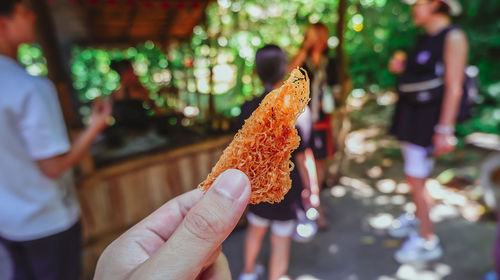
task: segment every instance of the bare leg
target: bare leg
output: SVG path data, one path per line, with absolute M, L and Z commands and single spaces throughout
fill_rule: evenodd
M 269 280 L 276 280 L 285 275 L 288 267 L 289 262 L 290 250 L 291 237 L 284 237 L 278 236 L 274 234 L 271 234 L 271 252 L 269 268 Z
M 325 167 L 325 159 L 316 159 L 315 163 L 316 167 L 318 181 L 318 185 L 320 189 L 322 188 L 325 181 L 326 174 Z
M 254 272 L 255 263 L 261 247 L 262 241 L 268 227 L 260 227 L 249 224 L 247 231 L 245 243 L 244 262 L 244 272 L 249 274 Z
M 429 240 L 434 233 L 433 229 L 433 225 L 429 215 L 433 202 L 425 186 L 426 178 L 418 178 L 406 175 L 406 179 L 411 187 L 413 200 L 416 206 L 416 215 L 419 219 L 421 224 L 420 227 L 420 235 L 425 239 Z

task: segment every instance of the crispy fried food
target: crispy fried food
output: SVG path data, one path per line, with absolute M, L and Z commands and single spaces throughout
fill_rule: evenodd
M 252 191 L 249 203 L 254 204 L 262 202 L 280 202 L 291 187 L 290 171 L 294 168 L 291 158 L 291 153 L 299 146 L 300 138 L 294 125 L 299 115 L 304 111 L 309 99 L 309 81 L 306 72 L 297 68 L 292 71 L 287 81 L 279 88 L 274 90 L 268 94 L 238 132 L 208 176 L 206 180 L 198 186 L 206 191 L 221 173 L 228 169 L 234 168 L 243 171 L 250 179 Z

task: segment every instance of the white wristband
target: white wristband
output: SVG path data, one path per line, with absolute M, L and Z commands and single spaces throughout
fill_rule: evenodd
M 442 125 L 438 124 L 434 127 L 434 131 L 437 133 L 445 135 L 453 135 L 455 131 L 455 127 L 450 125 Z

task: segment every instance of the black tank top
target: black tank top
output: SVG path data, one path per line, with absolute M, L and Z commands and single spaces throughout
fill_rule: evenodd
M 427 78 L 431 79 L 435 77 L 442 77 L 444 74 L 444 70 L 443 55 L 445 38 L 449 31 L 450 31 L 456 28 L 453 26 L 448 26 L 436 35 L 430 35 L 426 34 L 419 37 L 413 50 L 409 54 L 407 58 L 406 67 L 405 71 L 401 79 L 407 81 L 424 80 Z
M 432 137 L 434 133 L 434 127 L 438 122 L 441 110 L 441 106 L 444 94 L 444 85 L 432 89 L 432 101 L 421 103 L 416 103 L 401 94 L 395 109 L 392 126 L 390 132 L 394 135 L 401 141 L 409 142 L 424 147 L 428 147 L 432 145 Z M 408 54 L 405 71 L 399 80 L 399 84 L 421 82 L 443 77 L 445 72 L 443 60 L 445 39 L 448 32 L 457 27 L 450 26 L 435 35 L 424 35 L 419 37 L 413 50 Z

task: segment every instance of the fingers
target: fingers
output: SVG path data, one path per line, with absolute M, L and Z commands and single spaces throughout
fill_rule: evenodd
M 165 242 L 177 228 L 182 221 L 187 212 L 202 198 L 203 194 L 198 188 L 175 198 L 165 204 L 126 232 L 108 246 L 99 259 L 96 269 L 94 279 L 124 279 L 140 264 L 144 262 L 152 256 Z M 147 277 L 142 279 L 149 279 Z
M 213 254 L 234 228 L 244 211 L 250 195 L 250 183 L 246 175 L 239 170 L 231 169 L 221 174 L 204 196 L 188 213 L 177 229 L 163 246 L 135 272 L 132 278 L 139 279 L 145 275 L 149 275 L 147 279 L 195 279 Z
M 203 272 L 210 268 L 216 261 L 219 257 L 222 251 L 222 246 L 219 246 L 210 256 L 207 261 L 206 265 L 203 267 L 201 271 L 203 271 Z
M 455 137 L 451 135 L 445 135 L 437 134 L 435 135 L 434 135 L 432 140 L 434 147 L 434 155 L 439 156 L 452 152 L 455 148 L 457 143 L 456 137 Z
M 148 255 L 148 257 L 152 255 L 166 242 L 181 223 L 185 216 L 194 205 L 199 202 L 203 195 L 202 191 L 200 189 L 196 189 L 179 196 L 168 202 L 140 222 L 125 233 L 125 237 L 131 239 L 144 249 L 144 250 Z
M 222 253 L 220 253 L 214 263 L 206 270 L 203 273 L 199 278 L 201 280 L 229 280 L 231 279 L 231 275 L 229 265 L 226 256 Z
M 102 113 L 107 116 L 110 116 L 112 112 L 112 102 L 111 98 L 108 97 L 104 99 L 102 110 Z

